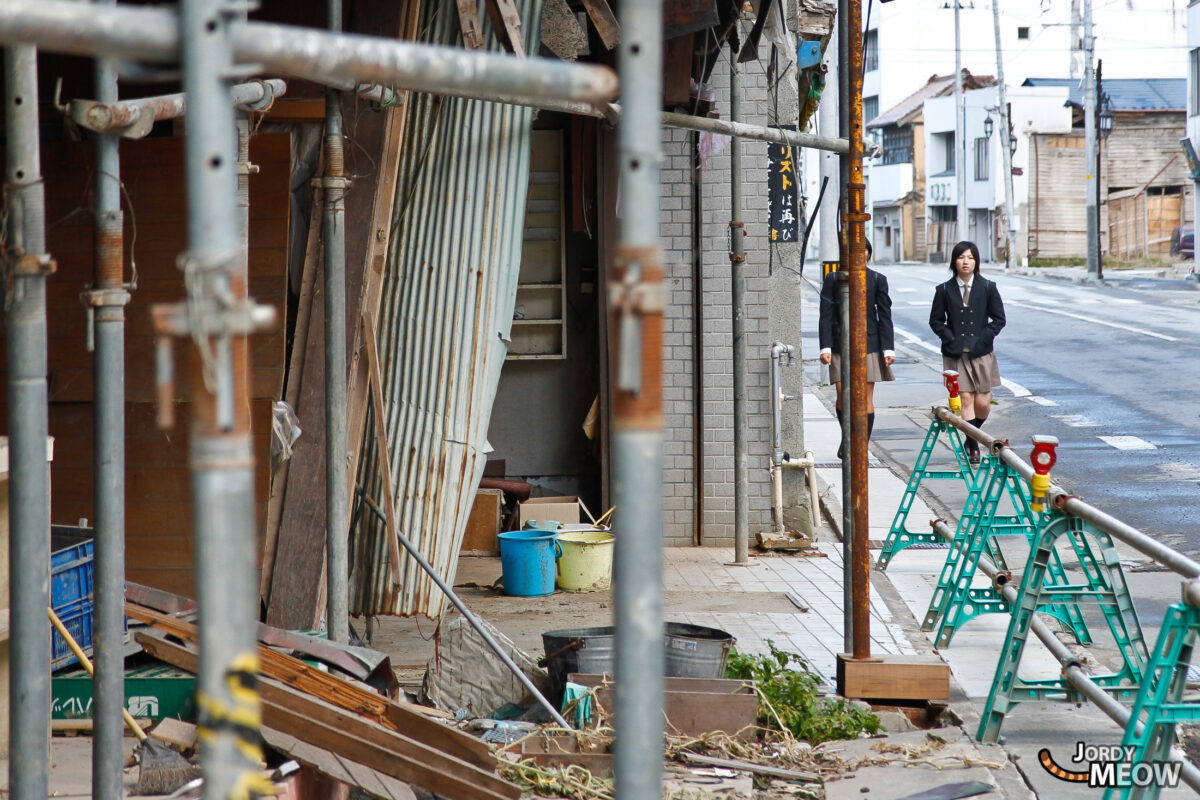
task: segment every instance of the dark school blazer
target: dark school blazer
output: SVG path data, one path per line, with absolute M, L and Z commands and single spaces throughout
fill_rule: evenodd
M 867 268 L 866 306 L 867 310 L 867 353 L 894 350 L 894 330 L 891 312 L 891 303 L 886 276 Z M 826 276 L 821 287 L 819 314 L 819 345 L 822 349 L 828 347 L 835 353 L 840 353 L 840 315 L 838 309 L 839 288 L 836 270 Z
M 972 358 L 986 355 L 993 352 L 994 339 L 1007 323 L 1002 301 L 995 283 L 975 274 L 968 305 L 964 307 L 957 277 L 952 278 L 936 287 L 929 320 L 930 329 L 941 338 L 941 351 L 944 356 L 960 357 L 966 349 Z

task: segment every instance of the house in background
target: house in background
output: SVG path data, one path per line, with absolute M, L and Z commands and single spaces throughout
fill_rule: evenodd
M 1193 222 L 1193 185 L 1187 158 L 1179 143 L 1187 126 L 1186 81 L 1181 79 L 1105 79 L 1101 87 L 1111 113 L 1112 131 L 1100 144 L 1100 216 L 1101 253 L 1121 259 L 1168 259 L 1172 229 Z M 1030 130 L 1029 153 L 1027 252 L 1031 258 L 1079 258 L 1087 253 L 1085 179 L 1095 161 L 1085 161 L 1082 91 L 1075 80 L 1063 78 L 1029 78 L 1024 87 L 1059 87 L 1068 90 L 1066 104 L 1071 113 L 1071 128 L 1066 131 Z
M 882 144 L 883 156 L 867 164 L 868 180 L 871 190 L 874 258 L 881 263 L 927 259 L 926 240 L 924 102 L 930 98 L 953 94 L 955 77 L 934 75 L 919 89 L 891 108 L 867 123 L 867 130 Z M 992 76 L 975 76 L 965 69 L 963 79 L 964 88 L 971 89 L 994 85 L 995 81 Z

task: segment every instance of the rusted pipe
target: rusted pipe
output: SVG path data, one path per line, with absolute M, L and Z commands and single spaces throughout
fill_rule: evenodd
M 854 526 L 852 554 L 853 602 L 853 657 L 857 660 L 871 658 L 869 590 L 870 571 L 868 501 L 868 441 L 866 361 L 867 354 L 866 295 L 867 276 L 865 238 L 865 222 L 870 218 L 865 209 L 865 185 L 863 171 L 863 104 L 862 37 L 851 34 L 844 64 L 848 64 L 849 86 L 849 179 L 846 189 L 845 229 L 850 269 L 850 328 L 851 350 L 849 367 L 851 402 L 851 473 Z M 847 30 L 853 32 L 861 30 L 862 0 L 848 0 Z
M 148 133 L 154 122 L 183 117 L 187 110 L 186 93 L 174 94 L 120 101 L 75 100 L 68 104 L 67 113 L 74 123 L 91 131 L 103 133 L 116 132 L 128 138 L 140 138 Z M 264 110 L 286 91 L 286 83 L 280 79 L 251 81 L 231 87 L 232 104 L 246 110 Z

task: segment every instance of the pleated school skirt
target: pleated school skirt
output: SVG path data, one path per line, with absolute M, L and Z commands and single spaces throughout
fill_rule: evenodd
M 867 382 L 872 383 L 884 381 L 894 381 L 895 377 L 891 367 L 886 365 L 882 353 L 877 351 L 868 353 L 866 358 L 867 374 Z M 840 354 L 832 353 L 832 361 L 829 366 L 830 372 L 830 385 L 841 381 L 841 363 Z
M 959 373 L 958 384 L 961 391 L 972 393 L 984 393 L 989 392 L 994 388 L 1001 386 L 1001 379 L 997 360 L 994 352 L 983 356 L 967 359 L 959 357 L 943 356 L 943 369 L 954 370 Z

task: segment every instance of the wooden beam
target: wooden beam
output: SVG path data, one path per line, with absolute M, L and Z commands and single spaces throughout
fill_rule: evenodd
M 262 726 L 263 739 L 269 746 L 322 775 L 344 784 L 360 787 L 372 796 L 390 800 L 417 800 L 417 796 L 408 784 L 303 741 L 292 734 L 283 732 L 267 726 Z
M 292 732 L 308 743 L 370 767 L 394 778 L 422 786 L 451 800 L 482 798 L 490 800 L 516 800 L 521 789 L 495 776 L 491 770 L 494 760 L 485 769 L 454 757 L 428 744 L 388 729 L 327 702 L 268 678 L 259 681 L 259 692 L 263 708 L 263 721 L 268 727 Z M 186 647 L 140 633 L 135 638 L 155 657 L 194 673 L 198 668 L 198 653 Z
M 377 452 L 377 462 L 380 470 L 384 496 L 384 508 L 390 566 L 393 588 L 401 584 L 400 563 L 400 551 L 395 520 L 396 508 L 388 442 L 376 333 L 369 317 L 363 315 L 362 324 L 374 417 Z
M 457 0 L 457 8 L 464 44 L 468 49 L 479 50 L 483 48 L 483 40 L 479 20 L 477 0 Z
M 520 16 L 513 0 L 485 0 L 485 5 L 498 38 L 505 49 L 519 57 L 525 57 L 524 43 Z
M 606 0 L 582 0 L 589 16 L 595 26 L 606 48 L 612 51 L 621 41 L 621 28 Z
M 356 684 L 336 678 L 293 657 L 259 645 L 260 670 L 263 675 L 325 700 L 336 706 L 368 718 L 389 729 L 418 738 L 461 760 L 483 767 L 493 763 L 487 745 L 478 739 L 448 727 Z M 164 632 L 193 643 L 199 641 L 195 625 L 127 603 L 126 615 L 153 625 Z M 138 640 L 153 655 L 171 663 L 169 651 L 164 651 L 156 638 L 138 634 Z

